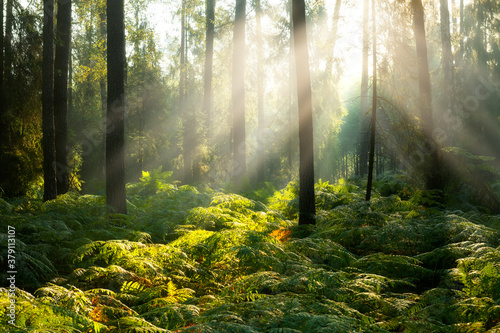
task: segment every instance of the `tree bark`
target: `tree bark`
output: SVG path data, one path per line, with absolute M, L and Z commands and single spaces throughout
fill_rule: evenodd
M 261 19 L 262 15 L 261 0 L 255 0 L 256 20 L 256 34 L 257 41 L 256 45 L 257 53 L 257 99 L 258 121 L 258 135 L 257 142 L 258 146 L 257 151 L 257 183 L 263 183 L 265 180 L 265 146 L 267 143 L 263 141 L 265 126 L 264 103 L 264 75 L 262 53 L 263 55 L 262 34 L 262 28 Z
M 246 0 L 236 0 L 235 19 L 233 37 L 233 60 L 232 83 L 232 95 L 233 117 L 232 131 L 233 141 L 232 145 L 233 149 L 233 181 L 238 184 L 246 173 L 246 144 L 245 121 L 245 79 L 244 75 L 245 69 L 245 59 L 246 55 L 245 48 L 245 32 Z
M 305 4 L 304 0 L 292 0 L 293 23 L 295 60 L 297 87 L 299 118 L 299 152 L 300 156 L 299 173 L 299 225 L 315 224 L 315 204 L 314 181 L 313 127 L 312 112 L 312 98 L 308 51 L 306 25 L 305 8 Z
M 374 160 L 375 153 L 376 123 L 377 97 L 377 64 L 376 25 L 376 15 L 375 0 L 372 0 L 372 32 L 373 74 L 373 80 L 372 84 L 373 88 L 372 99 L 372 106 L 370 128 L 370 143 L 368 173 L 367 188 L 366 197 L 366 201 L 370 201 L 371 195 L 373 178 Z
M 4 1 L 0 0 L 0 127 L 2 130 L 0 133 L 0 146 L 2 149 L 6 141 L 6 124 L 4 121 L 5 112 L 4 97 Z M 0 168 L 0 187 L 6 176 L 4 168 Z
M 367 174 L 369 146 L 369 136 L 368 99 L 369 99 L 368 92 L 368 67 L 369 45 L 369 0 L 364 0 L 363 5 L 363 39 L 362 62 L 362 71 L 360 105 L 360 139 L 359 158 L 360 161 L 359 174 L 362 178 Z
M 183 180 L 185 184 L 192 184 L 193 180 L 192 159 L 192 152 L 191 141 L 194 134 L 192 131 L 191 117 L 186 104 L 186 80 L 187 76 L 186 59 L 186 0 L 182 0 L 181 17 L 181 34 L 180 57 L 179 95 L 179 103 L 180 113 L 183 118 L 183 149 L 184 171 Z
M 55 71 L 54 82 L 54 112 L 55 130 L 57 193 L 62 194 L 67 192 L 69 188 L 69 170 L 67 159 L 67 124 L 68 102 L 68 71 L 70 47 L 71 29 L 71 0 L 59 0 L 58 3 L 55 58 L 54 67 Z
M 419 83 L 421 119 L 422 123 L 421 127 L 423 136 L 425 140 L 424 149 L 428 157 L 426 165 L 424 165 L 424 173 L 426 188 L 432 190 L 438 190 L 442 189 L 442 177 L 440 169 L 439 154 L 437 143 L 433 140 L 433 132 L 434 128 L 432 110 L 431 86 L 427 54 L 427 49 L 424 18 L 424 9 L 421 0 L 412 0 L 412 6 L 414 22 L 414 32 L 416 43 L 417 62 Z
M 4 47 L 5 51 L 4 61 L 5 61 L 4 73 L 6 80 L 7 85 L 11 82 L 12 76 L 12 65 L 13 61 L 12 42 L 12 38 L 13 36 L 12 32 L 13 28 L 13 0 L 7 0 L 6 8 L 5 27 Z
M 215 4 L 215 0 L 206 0 L 206 46 L 205 55 L 204 78 L 204 90 L 203 109 L 206 120 L 206 136 L 209 142 L 211 142 L 212 136 L 212 96 L 213 98 L 212 90 L 213 68 L 213 59 L 214 37 Z
M 124 132 L 125 110 L 125 37 L 124 12 L 124 5 L 123 0 L 107 0 L 107 58 L 108 86 L 106 136 L 106 193 L 108 208 L 108 212 L 127 214 L 126 204 L 125 179 L 124 156 Z
M 287 118 L 288 122 L 288 126 L 286 147 L 288 164 L 289 172 L 289 176 L 288 181 L 291 181 L 294 168 L 294 139 L 296 130 L 294 124 L 293 118 L 296 111 L 294 107 L 293 98 L 293 88 L 294 82 L 293 78 L 294 68 L 293 61 L 294 63 L 293 47 L 294 49 L 293 40 L 293 27 L 292 0 L 288 0 L 289 20 L 289 26 L 290 32 L 289 36 L 290 40 L 288 60 L 289 60 L 289 68 L 288 66 L 289 73 L 288 86 L 289 100 L 288 116 Z
M 53 61 L 54 51 L 54 34 L 53 29 L 54 23 L 53 19 L 54 11 L 54 0 L 44 0 L 43 31 L 43 53 L 42 76 L 43 85 L 42 90 L 42 123 L 43 137 L 42 141 L 43 151 L 44 187 L 44 191 L 43 200 L 46 201 L 56 199 L 57 195 L 56 174 L 55 164 L 56 158 L 55 142 L 54 119 L 54 65 Z

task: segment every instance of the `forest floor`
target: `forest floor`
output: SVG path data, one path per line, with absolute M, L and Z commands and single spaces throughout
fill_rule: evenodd
M 472 205 L 460 209 L 440 206 L 432 196 L 413 189 L 396 176 L 379 184 L 370 205 L 365 202 L 363 188 L 354 182 L 316 184 L 317 226 L 297 227 L 297 188 L 293 182 L 279 192 L 270 186 L 242 195 L 172 184 L 162 178 L 146 174 L 141 182 L 127 185 L 129 215 L 106 216 L 103 196 L 70 193 L 50 202 L 24 198 L 8 202 L 0 199 L 0 246 L 1 254 L 0 325 L 1 332 L 342 332 L 500 332 L 500 218 Z

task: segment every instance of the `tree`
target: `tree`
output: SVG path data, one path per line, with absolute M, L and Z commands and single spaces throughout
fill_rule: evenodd
M 186 54 L 186 0 L 182 0 L 181 17 L 181 34 L 180 57 L 179 95 L 179 103 L 180 113 L 183 117 L 183 148 L 184 170 L 184 183 L 191 184 L 193 181 L 192 158 L 192 143 L 193 137 L 191 116 L 186 104 L 186 85 L 187 77 Z
M 203 109 L 206 120 L 206 127 L 207 137 L 210 142 L 212 133 L 212 95 L 212 75 L 213 69 L 214 35 L 215 6 L 215 0 L 206 0 L 206 43 L 205 54 L 204 77 L 204 86 Z
M 377 100 L 377 60 L 376 29 L 376 15 L 375 0 L 372 0 L 372 37 L 373 69 L 373 80 L 372 85 L 373 89 L 372 98 L 372 108 L 371 112 L 370 133 L 370 142 L 368 171 L 368 175 L 366 197 L 366 201 L 370 200 L 371 196 L 373 177 L 374 160 L 375 152 L 376 124 Z
M 412 0 L 412 5 L 414 28 L 414 32 L 416 44 L 417 62 L 419 86 L 419 105 L 421 113 L 421 119 L 422 123 L 421 127 L 423 136 L 425 141 L 425 148 L 428 157 L 426 165 L 423 165 L 426 188 L 432 190 L 442 189 L 442 177 L 440 168 L 438 147 L 433 138 L 433 132 L 434 128 L 432 110 L 431 87 L 427 53 L 427 47 L 425 31 L 424 16 L 424 9 L 421 0 Z
M 232 176 L 235 183 L 239 182 L 246 173 L 246 143 L 245 120 L 245 58 L 246 54 L 245 49 L 245 32 L 246 0 L 236 0 L 235 15 L 233 35 L 232 94 L 232 107 L 233 111 L 232 128 L 233 175 Z
M 69 188 L 69 171 L 67 159 L 67 123 L 68 101 L 68 72 L 70 48 L 71 30 L 71 0 L 58 0 L 55 58 L 54 65 L 54 112 L 55 132 L 56 160 L 57 194 L 65 194 Z
M 5 113 L 4 98 L 4 27 L 4 1 L 0 0 L 0 128 L 5 128 L 4 120 L 3 118 Z M 5 131 L 2 130 L 0 134 L 0 148 L 4 144 L 5 140 Z M 3 172 L 4 168 L 0 168 L 0 183 L 4 178 Z
M 263 183 L 265 179 L 265 143 L 263 139 L 265 126 L 264 103 L 264 76 L 263 63 L 262 28 L 261 22 L 262 16 L 261 0 L 256 0 L 255 3 L 256 16 L 257 52 L 257 102 L 258 124 L 258 136 L 257 159 L 257 183 Z
M 450 29 L 450 24 L 448 4 L 448 0 L 440 0 L 440 21 L 441 33 L 442 55 L 443 81 L 443 90 L 445 94 L 445 99 L 447 110 L 453 115 L 454 92 L 453 76 L 454 72 L 453 57 L 451 46 Z
M 125 214 L 127 213 L 126 202 L 124 156 L 124 135 L 125 101 L 125 35 L 124 12 L 124 4 L 123 0 L 107 0 L 107 55 L 108 89 L 106 131 L 106 194 L 108 207 L 108 211 Z
M 368 64 L 369 42 L 369 30 L 368 26 L 369 22 L 369 0 L 364 0 L 363 5 L 363 39 L 362 62 L 361 96 L 360 97 L 360 137 L 359 160 L 360 160 L 359 173 L 362 178 L 367 174 L 367 163 L 369 148 L 369 122 L 367 117 L 368 107 Z
M 56 199 L 57 195 L 56 174 L 55 164 L 56 158 L 54 120 L 54 65 L 53 61 L 54 49 L 53 45 L 54 37 L 53 27 L 54 0 L 45 0 L 44 4 L 43 43 L 43 55 L 42 74 L 43 78 L 42 95 L 42 114 L 43 142 L 42 140 L 43 150 L 44 190 L 43 201 Z
M 300 156 L 299 171 L 299 225 L 315 224 L 315 204 L 314 181 L 313 127 L 312 112 L 312 99 L 308 49 L 307 44 L 307 39 L 305 9 L 305 0 L 292 0 L 292 10 L 295 60 L 298 103 L 299 115 L 299 152 Z

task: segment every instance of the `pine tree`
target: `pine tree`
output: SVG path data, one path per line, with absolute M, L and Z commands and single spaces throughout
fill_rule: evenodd
M 62 194 L 66 193 L 69 188 L 69 169 L 67 159 L 67 124 L 68 102 L 68 71 L 71 34 L 71 0 L 58 0 L 57 22 L 55 60 L 54 63 L 54 108 L 55 130 L 57 193 Z
M 43 199 L 44 201 L 56 199 L 57 195 L 56 174 L 55 164 L 56 158 L 54 120 L 54 64 L 53 60 L 54 52 L 54 34 L 53 30 L 54 22 L 53 18 L 54 12 L 54 0 L 44 0 L 43 45 L 43 51 L 42 78 L 43 82 L 42 95 L 42 118 L 43 138 L 42 142 L 44 159 L 43 158 L 44 181 L 44 192 Z
M 293 0 L 292 2 L 294 45 L 299 115 L 299 152 L 300 156 L 299 173 L 299 225 L 315 224 L 315 204 L 314 181 L 313 127 L 312 114 L 312 98 L 307 39 L 305 9 L 305 4 L 304 0 Z
M 108 208 L 110 212 L 126 214 L 127 210 L 126 206 L 124 152 L 125 88 L 125 36 L 124 13 L 124 5 L 123 0 L 107 0 L 107 18 L 108 22 L 107 31 L 107 52 L 108 88 L 107 111 L 106 152 L 106 193 Z

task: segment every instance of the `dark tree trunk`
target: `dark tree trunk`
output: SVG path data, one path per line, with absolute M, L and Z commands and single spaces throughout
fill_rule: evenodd
M 11 82 L 12 76 L 13 53 L 12 50 L 12 42 L 13 32 L 12 34 L 13 26 L 13 0 L 7 0 L 6 8 L 5 27 L 4 49 L 5 49 L 5 59 L 4 75 L 6 76 L 7 86 Z M 46 2 L 44 0 L 44 5 Z
M 125 179 L 124 156 L 124 132 L 125 110 L 125 37 L 124 12 L 124 5 L 123 0 L 107 0 L 107 58 L 108 86 L 106 136 L 106 192 L 108 212 L 127 214 L 126 204 Z
M 44 190 L 43 201 L 56 199 L 57 195 L 56 174 L 55 164 L 56 158 L 55 142 L 54 119 L 54 65 L 53 61 L 54 51 L 54 33 L 53 29 L 54 23 L 53 19 L 54 9 L 54 4 L 53 0 L 45 0 L 44 4 L 43 43 L 43 53 L 42 76 L 43 85 L 42 92 L 42 122 L 43 138 L 42 142 L 43 148 Z
M 72 86 L 73 80 L 73 67 L 72 62 L 71 45 L 71 41 L 70 44 L 70 49 L 68 63 L 68 115 L 71 115 L 73 111 L 73 90 Z
M 258 129 L 258 135 L 257 142 L 258 140 L 257 157 L 257 183 L 263 183 L 265 180 L 265 145 L 268 143 L 264 141 L 265 120 L 264 109 L 264 75 L 262 53 L 263 55 L 262 36 L 262 27 L 261 23 L 262 9 L 260 0 L 256 0 L 255 5 L 256 14 L 257 54 L 257 91 Z
M 206 0 L 206 46 L 205 55 L 204 78 L 204 91 L 203 108 L 206 119 L 206 136 L 210 144 L 212 137 L 212 89 L 213 67 L 213 58 L 214 36 L 215 5 L 215 0 Z
M 315 204 L 314 181 L 313 127 L 312 114 L 312 98 L 307 39 L 305 9 L 305 4 L 304 0 L 293 0 L 292 3 L 295 59 L 299 116 L 299 151 L 300 155 L 299 174 L 299 225 L 315 224 Z
M 63 194 L 67 192 L 69 188 L 69 170 L 67 159 L 67 124 L 68 102 L 68 71 L 70 47 L 71 25 L 71 1 L 63 0 L 59 0 L 58 5 L 57 17 L 56 46 L 54 67 L 55 71 L 54 80 L 54 110 L 56 157 L 57 194 Z
M 363 5 L 363 40 L 362 63 L 362 71 L 360 105 L 360 144 L 359 153 L 360 161 L 359 174 L 362 178 L 367 174 L 369 146 L 369 136 L 368 99 L 368 67 L 369 45 L 369 0 L 364 0 Z
M 244 76 L 245 68 L 245 59 L 246 55 L 245 48 L 245 32 L 246 0 L 236 0 L 235 17 L 233 37 L 233 60 L 232 83 L 232 96 L 233 118 L 232 130 L 233 168 L 233 181 L 238 184 L 246 173 L 246 144 L 245 121 L 245 80 Z
M 0 128 L 2 129 L 0 132 L 0 159 L 4 160 L 3 159 L 4 150 L 6 146 L 7 140 L 7 125 L 5 117 L 5 112 L 6 110 L 4 100 L 4 1 L 0 0 Z M 6 172 L 5 167 L 0 167 L 0 188 L 4 187 L 3 184 L 8 181 L 10 175 Z
M 427 189 L 435 190 L 436 189 L 442 189 L 442 180 L 440 168 L 438 147 L 433 138 L 433 132 L 434 126 L 433 122 L 431 88 L 427 52 L 424 18 L 424 9 L 421 0 L 412 0 L 412 6 L 414 22 L 414 32 L 416 43 L 417 62 L 419 83 L 420 99 L 420 105 L 422 125 L 422 133 L 425 140 L 425 152 L 428 158 L 424 167 L 424 175 Z
M 296 130 L 293 119 L 296 112 L 293 101 L 293 92 L 294 80 L 293 75 L 294 71 L 293 40 L 293 27 L 292 0 L 288 0 L 289 13 L 289 26 L 290 32 L 289 39 L 290 37 L 289 62 L 289 76 L 288 85 L 289 95 L 288 122 L 287 143 L 286 141 L 287 147 L 286 148 L 289 172 L 289 176 L 288 181 L 291 181 L 294 168 L 294 138 L 296 135 Z
M 366 201 L 370 200 L 371 196 L 373 177 L 375 150 L 376 124 L 377 96 L 377 60 L 376 29 L 376 15 L 375 0 L 372 0 L 372 32 L 373 74 L 373 80 L 372 84 L 373 88 L 372 99 L 372 106 L 370 128 L 370 147 L 369 154 L 368 177 L 367 184 Z
M 4 99 L 4 1 L 0 0 L 0 127 L 2 130 L 0 133 L 0 147 L 2 147 L 5 142 L 5 131 L 4 116 L 5 112 Z M 4 178 L 4 168 L 0 168 L 0 182 L 2 182 Z

